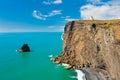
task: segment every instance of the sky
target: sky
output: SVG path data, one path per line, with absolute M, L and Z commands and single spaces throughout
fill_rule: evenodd
M 120 0 L 0 0 L 0 32 L 63 32 L 65 24 L 69 21 L 78 20 L 83 20 L 90 19 L 91 15 L 92 16 L 97 20 L 116 19 L 120 19 Z

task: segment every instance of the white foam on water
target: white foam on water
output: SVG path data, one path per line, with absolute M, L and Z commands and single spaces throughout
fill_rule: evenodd
M 58 64 L 54 67 L 57 68 L 58 68 L 62 65 Z
M 77 79 L 80 80 L 86 80 L 85 75 L 81 70 L 75 70 L 77 73 Z
M 17 52 L 18 52 L 18 50 L 14 50 Z
M 63 63 L 61 64 L 57 64 L 56 67 L 57 68 L 61 66 L 66 67 L 70 65 L 68 64 Z
M 62 33 L 61 38 L 62 41 L 63 39 L 63 34 L 65 33 Z
M 50 58 L 54 56 L 52 54 L 47 56 L 50 57 Z
M 63 64 L 61 65 L 66 67 L 70 65 L 68 64 L 62 63 Z
M 75 76 L 70 76 L 70 78 L 78 78 Z

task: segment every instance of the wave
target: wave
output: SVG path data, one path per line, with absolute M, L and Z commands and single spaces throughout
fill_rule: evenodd
M 65 33 L 62 33 L 61 38 L 62 41 L 63 39 L 63 34 Z
M 75 76 L 70 76 L 70 78 L 78 78 Z
M 54 56 L 52 54 L 47 56 L 50 57 L 50 58 Z
M 62 63 L 62 66 L 66 67 L 70 65 L 68 64 Z
M 85 75 L 81 70 L 75 70 L 76 73 L 77 71 L 77 79 L 80 80 L 86 80 Z
M 55 68 L 58 68 L 62 66 L 62 67 L 67 68 L 65 67 L 69 66 L 69 64 L 61 63 L 63 64 L 57 64 Z

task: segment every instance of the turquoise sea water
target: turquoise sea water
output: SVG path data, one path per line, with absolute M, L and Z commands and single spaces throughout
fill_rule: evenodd
M 40 32 L 42 33 L 0 33 L 0 80 L 76 80 L 75 78 L 71 78 L 71 76 L 75 76 L 76 74 L 75 72 L 67 70 L 62 66 L 57 65 L 51 62 L 49 58 L 50 55 L 56 56 L 59 54 L 60 54 L 62 47 L 62 42 L 61 37 L 62 33 L 44 33 Z M 30 46 L 31 50 L 31 52 L 27 53 L 19 53 L 15 51 L 20 48 L 24 43 L 26 43 Z

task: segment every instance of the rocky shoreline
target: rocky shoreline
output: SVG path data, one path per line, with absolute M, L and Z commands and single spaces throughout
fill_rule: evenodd
M 89 71 L 89 77 L 93 73 L 97 73 L 93 75 L 98 77 L 94 79 L 86 79 L 89 80 L 119 80 L 120 78 L 120 20 L 94 20 L 96 21 L 90 20 L 78 20 L 80 21 L 75 21 L 69 22 L 67 23 L 64 29 L 63 42 L 63 47 L 62 52 L 58 57 L 54 58 L 53 58 L 50 60 L 58 64 L 63 63 L 65 63 L 71 65 L 67 68 L 70 69 L 74 68 L 77 69 L 81 69 L 87 74 Z M 90 73 L 91 71 L 92 73 Z M 98 78 L 99 77 L 101 78 Z

